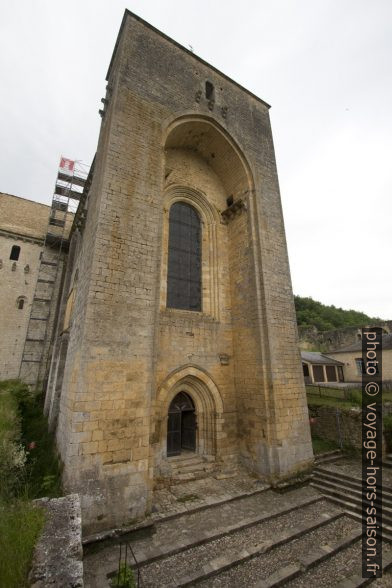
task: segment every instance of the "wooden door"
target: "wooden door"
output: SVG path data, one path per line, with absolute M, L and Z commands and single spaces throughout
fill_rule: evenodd
M 181 447 L 190 450 L 195 451 L 196 447 L 196 419 L 194 411 L 185 411 L 181 413 Z
M 167 455 L 177 455 L 181 453 L 181 411 L 169 413 L 168 418 L 167 448 Z

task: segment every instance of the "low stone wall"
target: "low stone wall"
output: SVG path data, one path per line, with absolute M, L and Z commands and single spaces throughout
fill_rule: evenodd
M 29 584 L 34 588 L 45 588 L 49 586 L 57 586 L 63 588 L 78 588 L 83 587 L 83 561 L 80 500 L 78 494 L 73 494 L 60 498 L 44 498 L 35 501 L 36 505 L 42 507 L 46 510 L 46 520 L 43 531 L 35 549 L 32 566 L 29 576 Z
M 345 408 L 339 408 L 331 406 L 308 405 L 312 437 L 313 435 L 323 439 L 335 442 L 338 446 L 360 450 L 362 449 L 362 437 L 361 410 L 359 407 Z M 383 405 L 383 415 L 392 414 L 392 403 Z M 385 440 L 383 436 L 383 456 L 387 451 Z
M 348 446 L 357 449 L 361 449 L 361 437 L 362 433 L 361 422 L 361 411 L 359 407 L 347 408 L 338 408 L 330 406 L 325 406 L 309 405 L 309 412 L 312 435 L 328 440 L 336 442 L 339 446 Z

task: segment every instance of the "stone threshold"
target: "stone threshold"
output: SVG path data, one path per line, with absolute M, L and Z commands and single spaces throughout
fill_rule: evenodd
M 312 498 L 285 509 L 262 515 L 247 518 L 236 524 L 231 525 L 215 530 L 202 531 L 193 535 L 192 539 L 188 541 L 184 540 L 180 542 L 158 546 L 144 551 L 139 551 L 134 547 L 135 555 L 139 565 L 144 566 L 154 561 L 168 557 L 198 546 L 221 538 L 239 531 L 241 531 L 261 523 L 269 521 L 315 503 L 325 501 L 323 496 Z M 343 513 L 337 513 L 336 517 L 343 516 Z
M 293 529 L 291 532 L 283 533 L 274 541 L 266 541 L 254 546 L 231 555 L 229 554 L 215 558 L 203 567 L 201 572 L 196 572 L 190 575 L 185 575 L 179 578 L 174 578 L 176 588 L 184 588 L 198 582 L 219 574 L 233 567 L 241 564 L 251 559 L 269 552 L 276 548 L 288 543 L 324 526 L 344 516 L 344 512 L 331 515 L 324 514 L 316 522 L 306 524 Z M 300 560 L 300 566 L 294 564 L 277 571 L 265 580 L 261 581 L 257 584 L 257 588 L 264 588 L 281 585 L 311 567 L 347 547 L 361 537 L 361 531 L 357 531 L 347 538 L 332 547 L 326 546 L 324 550 L 319 549 L 313 557 L 309 556 Z M 162 588 L 168 588 L 173 586 L 173 583 L 162 585 Z

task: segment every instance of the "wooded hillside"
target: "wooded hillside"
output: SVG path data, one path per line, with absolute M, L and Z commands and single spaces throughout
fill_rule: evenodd
M 297 319 L 298 326 L 305 327 L 310 327 L 314 326 L 320 331 L 324 331 L 347 327 L 359 327 L 369 325 L 376 325 L 383 321 L 378 318 L 370 317 L 364 313 L 353 310 L 344 310 L 333 305 L 328 306 L 314 300 L 310 297 L 306 297 L 294 296 Z

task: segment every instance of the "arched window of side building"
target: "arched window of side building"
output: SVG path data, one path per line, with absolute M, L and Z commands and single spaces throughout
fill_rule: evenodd
M 199 215 L 195 208 L 182 200 L 173 204 L 170 209 L 169 220 L 168 270 L 167 277 L 167 307 L 186 310 L 197 311 L 202 311 L 201 296 L 201 224 Z

